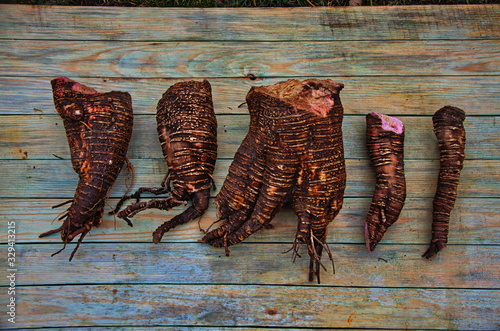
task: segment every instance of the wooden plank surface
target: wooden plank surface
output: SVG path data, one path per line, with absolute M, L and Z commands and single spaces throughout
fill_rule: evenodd
M 291 240 L 285 243 L 244 243 L 231 249 L 230 257 L 226 257 L 223 250 L 198 243 L 191 244 L 164 242 L 157 245 L 151 243 L 86 243 L 77 253 L 78 262 L 68 262 L 68 256 L 75 245 L 69 245 L 66 250 L 53 257 L 49 256 L 61 248 L 62 244 L 19 244 L 21 253 L 17 285 L 66 285 L 70 278 L 75 285 L 96 284 L 249 284 L 311 285 L 307 278 L 309 261 L 305 246 L 301 247 L 302 257 L 293 262 L 291 252 L 286 253 L 292 246 Z M 328 244 L 334 256 L 335 270 L 333 275 L 331 264 L 324 260 L 327 270 L 321 273 L 322 287 L 342 286 L 349 287 L 405 287 L 440 288 L 460 288 L 491 289 L 497 285 L 500 262 L 499 246 L 453 245 L 436 259 L 431 261 L 420 258 L 427 248 L 427 244 L 387 244 L 383 241 L 373 253 L 368 253 L 364 244 Z M 471 258 L 471 263 L 465 264 L 461 263 L 464 257 Z M 1 285 L 8 285 L 8 279 L 1 279 Z M 418 272 L 404 272 L 408 269 L 418 270 Z M 78 277 L 75 277 L 75 268 L 78 268 Z M 44 261 L 43 265 L 36 261 Z
M 78 178 L 72 167 L 70 160 L 59 160 L 54 158 L 50 160 L 0 160 L 0 173 L 8 180 L 0 183 L 0 198 L 58 198 L 69 199 L 73 197 Z M 498 185 L 500 181 L 500 160 L 475 160 L 470 162 L 465 161 L 458 190 L 460 196 L 472 198 L 491 197 L 500 198 L 500 193 Z M 439 169 L 439 160 L 409 160 L 404 163 L 408 197 L 434 197 Z M 351 197 L 367 197 L 372 195 L 375 183 L 374 175 L 368 160 L 346 159 L 347 182 L 344 196 Z M 159 186 L 167 171 L 166 162 L 162 159 L 132 159 L 136 179 L 132 187 L 133 192 L 140 187 Z M 130 175 L 125 169 L 119 176 L 109 196 L 119 198 L 125 193 L 126 187 L 130 182 Z M 226 175 L 231 161 L 219 159 L 213 175 L 216 186 L 220 188 Z M 13 188 L 9 183 L 17 183 Z
M 351 77 L 335 76 L 329 77 L 345 84 L 341 97 L 347 115 L 365 115 L 369 112 L 376 111 L 397 116 L 406 115 L 415 115 L 430 116 L 437 110 L 447 104 L 456 105 L 466 110 L 468 115 L 480 116 L 487 115 L 500 116 L 500 109 L 496 106 L 500 84 L 497 76 L 417 76 L 393 77 L 382 71 L 375 77 L 365 77 L 355 76 Z M 0 96 L 3 100 L 0 104 L 0 115 L 32 115 L 55 114 L 50 83 L 51 79 L 58 76 L 47 72 L 47 77 L 10 77 L 0 76 Z M 78 81 L 93 87 L 99 91 L 120 90 L 129 92 L 133 97 L 134 114 L 155 114 L 158 101 L 167 88 L 180 80 L 163 78 L 159 79 L 95 78 L 80 77 Z M 254 81 L 247 78 L 209 78 L 209 80 L 212 86 L 215 112 L 219 115 L 226 114 L 248 114 L 247 106 L 244 104 L 246 95 L 252 86 L 271 85 L 287 78 L 260 78 Z
M 500 240 L 500 224 L 498 198 L 458 198 L 452 214 L 449 244 L 481 245 L 496 245 Z M 18 229 L 17 239 L 22 243 L 46 243 L 59 244 L 61 239 L 56 235 L 41 239 L 37 235 L 60 225 L 55 220 L 65 208 L 52 209 L 51 207 L 64 201 L 64 199 L 3 199 L 4 203 L 0 207 L 0 219 L 6 222 L 10 220 L 16 221 Z M 89 234 L 87 241 L 96 242 L 151 242 L 151 233 L 161 224 L 186 208 L 181 206 L 168 211 L 150 210 L 140 213 L 133 218 L 134 227 L 131 228 L 122 221 L 110 215 L 104 215 L 103 223 Z M 409 197 L 400 218 L 384 236 L 383 243 L 394 244 L 427 244 L 430 240 L 432 198 L 417 198 Z M 346 198 L 339 216 L 331 223 L 328 237 L 330 242 L 364 244 L 363 225 L 372 198 Z M 248 238 L 245 242 L 290 243 L 295 233 L 297 217 L 289 207 L 285 207 L 272 222 L 274 228 L 263 230 Z M 196 243 L 203 235 L 200 229 L 207 229 L 217 220 L 215 207 L 211 204 L 208 210 L 200 219 L 178 227 L 165 234 L 164 241 L 175 243 Z M 117 200 L 110 199 L 108 210 L 115 206 Z M 7 239 L 7 233 L 0 233 L 0 238 L 4 243 Z
M 18 160 L 56 159 L 61 158 L 70 159 L 68 145 L 61 144 L 66 138 L 62 121 L 58 115 L 54 114 L 55 110 L 51 110 L 49 114 L 43 112 L 36 116 L 16 115 L 4 117 L 0 125 L 0 130 L 7 133 L 0 138 L 0 158 Z M 495 116 L 468 117 L 464 124 L 467 134 L 466 160 L 491 160 L 500 158 L 499 153 L 491 153 L 500 149 L 500 123 Z M 438 150 L 432 124 L 431 117 L 397 116 L 405 125 L 405 160 L 432 160 L 438 158 Z M 132 159 L 156 159 L 163 158 L 157 135 L 155 115 L 135 116 L 132 143 L 128 157 Z M 248 131 L 249 115 L 229 114 L 217 116 L 219 144 L 218 149 L 218 158 L 223 159 L 231 159 Z M 366 123 L 365 116 L 346 116 L 343 123 L 343 130 L 345 157 L 349 159 L 367 159 L 368 155 L 365 145 L 365 137 Z
M 175 42 L 130 42 L 78 41 L 28 40 L 24 41 L 0 40 L 0 69 L 6 76 L 17 76 L 22 75 L 39 76 L 106 77 L 157 78 L 165 77 L 183 79 L 193 77 L 245 77 L 250 74 L 260 77 L 348 76 L 358 75 L 363 76 L 390 75 L 403 76 L 410 75 L 500 75 L 500 39 L 490 40 L 471 40 L 466 43 L 447 40 L 413 41 L 352 41 L 348 43 L 341 41 L 314 42 L 310 41 L 278 43 L 274 42 L 187 42 L 183 43 Z
M 21 287 L 19 304 L 20 318 L 27 327 L 40 325 L 60 327 L 75 325 L 122 325 L 125 318 L 132 325 L 161 325 L 165 326 L 192 325 L 202 327 L 223 321 L 225 325 L 243 326 L 306 327 L 355 327 L 376 328 L 382 323 L 386 323 L 385 317 L 391 316 L 391 327 L 395 329 L 442 329 L 493 330 L 498 326 L 500 313 L 498 298 L 495 292 L 489 290 L 463 289 L 354 288 L 350 287 L 279 286 L 239 285 L 146 285 L 127 285 L 47 286 Z
M 296 330 L 307 328 L 330 329 L 497 330 L 500 325 L 500 163 L 498 92 L 500 88 L 500 5 L 263 9 L 217 9 L 72 7 L 0 5 L 0 219 L 3 225 L 15 221 L 17 324 L 8 323 L 3 316 L 0 327 L 63 330 L 181 329 Z M 60 225 L 56 219 L 65 208 L 50 208 L 72 197 L 78 179 L 72 168 L 62 122 L 54 110 L 49 80 L 62 74 L 102 91 L 121 90 L 132 93 L 135 121 L 129 156 L 137 174 L 132 185 L 124 169 L 112 191 L 108 209 L 114 206 L 127 187 L 157 186 L 167 171 L 156 136 L 155 112 L 158 99 L 169 86 L 182 79 L 208 79 L 212 85 L 218 124 L 219 151 L 215 175 L 217 187 L 221 186 L 235 152 L 246 133 L 249 118 L 244 96 L 252 86 L 270 85 L 287 79 L 330 78 L 346 84 L 341 96 L 345 111 L 343 130 L 348 180 L 344 207 L 329 227 L 328 242 L 335 260 L 336 273 L 322 272 L 322 285 L 307 281 L 308 256 L 303 245 L 300 257 L 293 264 L 289 250 L 296 230 L 296 215 L 286 206 L 272 222 L 273 227 L 260 231 L 232 249 L 228 258 L 222 250 L 200 243 L 201 233 L 218 219 L 213 203 L 200 219 L 175 228 L 157 246 L 151 242 L 151 231 L 186 208 L 182 205 L 169 211 L 148 210 L 133 217 L 134 228 L 106 213 L 102 225 L 89 233 L 72 262 L 67 261 L 75 242 L 54 258 L 49 256 L 63 246 L 58 235 L 38 239 L 39 234 Z M 371 255 L 364 246 L 363 227 L 375 180 L 367 156 L 364 138 L 366 112 L 376 111 L 400 117 L 406 124 L 405 157 L 408 197 L 400 218 L 389 230 Z M 456 204 L 452 212 L 448 247 L 430 261 L 421 257 L 430 239 L 431 214 L 439 162 L 431 115 L 447 103 L 466 110 L 467 148 Z M 7 231 L 0 231 L 0 266 L 7 266 Z M 0 277 L 2 292 L 10 285 L 6 277 Z M 7 296 L 1 295 L 0 305 L 5 307 Z
M 450 39 L 500 39 L 500 24 L 498 20 L 500 9 L 496 6 L 437 6 L 373 7 L 369 9 L 353 7 L 339 8 L 215 8 L 196 9 L 172 8 L 160 10 L 153 8 L 107 8 L 77 8 L 69 7 L 19 6 L 15 7 L 0 5 L 0 38 L 31 39 L 88 40 L 123 41 L 138 40 L 163 41 L 218 40 L 293 41 L 308 40 L 349 40 Z

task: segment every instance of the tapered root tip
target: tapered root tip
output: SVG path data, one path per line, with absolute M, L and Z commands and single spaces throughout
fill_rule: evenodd
M 61 231 L 61 227 L 59 227 L 59 228 L 51 230 L 50 230 L 39 235 L 39 238 L 42 238 L 50 235 L 55 233 L 59 233 Z
M 127 224 L 128 225 L 131 227 L 133 227 L 133 224 L 129 218 L 125 217 L 121 217 Z M 118 217 L 120 217 L 119 214 Z
M 428 259 L 429 259 L 437 255 L 446 245 L 440 245 L 432 243 L 428 249 L 422 256 Z
M 161 240 L 163 236 L 164 232 L 160 229 L 158 229 L 153 232 L 153 243 L 158 244 Z
M 437 254 L 437 251 L 433 250 L 432 251 L 430 247 L 422 256 L 423 257 L 429 259 L 433 257 Z
M 376 245 L 376 243 L 373 243 L 370 239 L 369 231 L 369 227 L 368 223 L 365 223 L 364 230 L 364 235 L 366 247 L 368 251 L 368 252 L 372 252 L 374 249 Z

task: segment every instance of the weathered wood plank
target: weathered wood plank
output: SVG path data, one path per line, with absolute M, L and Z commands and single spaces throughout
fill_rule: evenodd
M 327 327 L 333 325 L 340 327 L 378 327 L 382 321 L 390 321 L 392 327 L 398 329 L 414 329 L 495 330 L 500 322 L 499 290 L 430 289 L 314 287 L 211 285 L 142 285 L 52 286 L 20 287 L 18 295 L 18 327 L 56 327 L 90 325 L 153 325 L 162 326 L 195 325 L 201 328 L 205 325 L 299 327 Z
M 59 116 L 51 113 L 38 116 L 0 116 L 0 131 L 4 133 L 0 137 L 0 159 L 54 159 L 55 155 L 66 159 L 70 158 L 69 147 L 64 144 L 66 138 L 62 121 Z M 467 135 L 467 142 L 466 159 L 500 159 L 500 137 L 498 133 L 500 129 L 500 122 L 497 117 L 483 116 L 481 117 L 468 117 L 465 123 Z M 405 160 L 422 159 L 437 159 L 439 155 L 431 117 L 414 117 L 398 116 L 404 122 L 406 127 L 405 146 Z M 155 115 L 137 115 L 134 120 L 133 134 L 129 150 L 128 157 L 132 159 L 163 158 L 157 135 Z M 248 130 L 249 116 L 245 115 L 218 115 L 218 158 L 232 158 Z M 344 148 L 346 158 L 369 158 L 365 142 L 365 116 L 346 116 L 343 125 Z
M 315 285 L 307 280 L 309 261 L 305 246 L 300 247 L 302 257 L 293 262 L 291 253 L 284 253 L 291 248 L 291 243 L 274 244 L 246 243 L 231 248 L 231 256 L 225 257 L 223 250 L 201 243 L 190 244 L 184 243 L 139 243 L 135 244 L 113 243 L 96 244 L 86 241 L 79 249 L 72 263 L 68 263 L 68 256 L 75 245 L 68 245 L 65 251 L 53 257 L 50 256 L 63 245 L 16 244 L 18 267 L 17 286 L 32 285 L 96 284 L 255 284 Z M 441 252 L 437 259 L 430 260 L 420 257 L 427 248 L 427 244 L 413 245 L 394 245 L 380 244 L 373 254 L 368 253 L 364 245 L 354 244 L 330 244 L 335 263 L 335 275 L 326 256 L 322 259 L 328 271 L 322 271 L 321 286 L 390 287 L 409 287 L 436 288 L 444 287 L 486 289 L 498 287 L 498 271 L 500 267 L 500 246 L 451 245 Z M 0 260 L 5 266 L 7 254 L 1 254 Z M 0 280 L 1 285 L 8 285 L 8 278 Z M 75 277 L 75 268 L 78 268 L 78 277 Z M 232 277 L 227 277 L 229 270 Z
M 185 9 L 13 6 L 0 4 L 0 115 L 0 203 L 0 222 L 15 221 L 18 271 L 16 294 L 18 327 L 95 329 L 120 330 L 124 325 L 138 330 L 153 325 L 159 329 L 240 328 L 355 328 L 493 330 L 500 325 L 500 294 L 497 277 L 500 264 L 499 143 L 497 130 L 500 53 L 500 6 L 426 6 L 402 7 L 290 9 Z M 348 178 L 344 208 L 330 226 L 328 240 L 333 251 L 337 273 L 323 272 L 322 286 L 307 282 L 308 257 L 304 246 L 300 246 L 302 257 L 292 264 L 289 249 L 296 230 L 296 216 L 288 206 L 272 221 L 274 228 L 260 231 L 232 249 L 230 258 L 223 251 L 198 242 L 203 232 L 217 219 L 213 203 L 202 218 L 171 230 L 160 245 L 151 244 L 151 232 L 160 224 L 186 208 L 182 206 L 166 212 L 151 209 L 134 217 L 133 228 L 107 214 L 101 227 L 91 231 L 72 262 L 67 261 L 74 242 L 53 259 L 49 255 L 62 247 L 59 235 L 39 239 L 37 234 L 58 226 L 57 214 L 65 208 L 49 208 L 73 196 L 77 180 L 70 163 L 64 132 L 53 105 L 49 80 L 63 74 L 105 92 L 111 89 L 129 91 L 133 95 L 136 125 L 130 153 L 138 178 L 133 187 L 158 185 L 167 170 L 157 142 L 154 117 L 157 100 L 168 87 L 180 79 L 210 79 L 219 123 L 220 148 L 215 180 L 220 188 L 233 154 L 247 130 L 248 117 L 244 97 L 251 86 L 268 85 L 290 78 L 329 77 L 347 85 L 341 95 L 347 115 L 344 124 Z M 407 124 L 406 165 L 409 195 L 399 221 L 390 228 L 373 254 L 366 253 L 362 229 L 375 181 L 364 147 L 364 115 L 372 110 L 402 117 Z M 439 161 L 430 116 L 447 103 L 467 111 L 467 159 L 459 187 L 459 198 L 451 215 L 450 245 L 433 260 L 420 258 L 429 241 L 432 206 Z M 124 170 L 113 191 L 110 207 L 124 191 Z M 7 232 L 0 232 L 0 264 L 5 265 Z M 245 77 L 249 72 L 257 76 L 255 81 Z
M 446 39 L 475 39 L 500 38 L 500 6 L 434 6 L 315 8 L 236 8 L 189 9 L 181 8 L 143 8 L 139 11 L 135 8 L 75 7 L 0 5 L 0 38 L 27 39 L 94 40 L 149 40 L 153 41 L 218 40 L 266 40 L 270 41 L 309 40 L 337 40 Z
M 194 326 L 176 326 L 175 327 L 145 326 L 134 326 L 133 331 L 146 331 L 169 330 L 190 331 L 192 330 L 197 331 L 201 328 Z M 130 326 L 92 326 L 90 327 L 71 327 L 71 331 L 91 331 L 95 330 L 104 331 L 115 331 L 130 330 Z M 203 330 L 220 330 L 251 331 L 262 330 L 262 327 L 243 327 L 221 326 L 209 326 L 203 326 Z M 23 330 L 40 331 L 44 330 L 61 331 L 68 331 L 68 328 L 63 328 L 53 327 L 47 328 L 44 327 L 40 328 L 18 329 L 14 330 Z M 266 327 L 265 330 L 274 331 L 302 330 L 305 328 L 274 328 Z M 345 328 L 333 328 L 330 327 L 326 328 L 316 328 L 313 330 L 345 330 Z M 348 330 L 357 331 L 366 331 L 366 329 L 350 328 Z M 392 329 L 376 328 L 380 331 L 387 330 L 394 330 Z
M 154 331 L 161 330 L 159 331 L 169 330 L 178 331 L 176 330 L 184 331 L 188 331 L 192 330 L 197 331 L 201 328 L 194 326 L 176 326 L 172 327 L 158 326 L 134 326 L 134 331 Z M 107 326 L 96 325 L 88 327 L 71 327 L 71 331 L 91 331 L 95 330 L 104 331 L 113 331 L 130 330 L 130 326 Z M 224 330 L 247 331 L 261 330 L 263 327 L 245 327 L 223 326 L 209 326 L 203 326 L 203 330 Z M 36 331 L 48 330 L 59 331 L 67 331 L 67 328 L 52 328 L 29 328 L 29 330 Z M 284 331 L 297 330 L 297 328 L 272 328 L 266 327 L 266 331 Z M 342 328 L 316 328 L 313 330 L 345 330 Z M 366 329 L 349 328 L 349 330 L 356 331 L 365 331 Z M 390 330 L 392 329 L 377 328 L 377 330 Z
M 471 244 L 494 245 L 500 243 L 500 205 L 498 199 L 480 199 L 458 198 L 454 209 L 451 214 L 451 222 L 449 244 Z M 55 220 L 64 208 L 51 209 L 51 207 L 63 201 L 58 199 L 2 199 L 0 206 L 0 218 L 3 222 L 15 221 L 17 229 L 17 241 L 24 243 L 60 243 L 60 237 L 56 235 L 40 239 L 39 234 L 58 226 L 59 222 Z M 85 242 L 117 242 L 152 243 L 152 233 L 159 225 L 181 212 L 186 207 L 178 207 L 168 211 L 162 211 L 151 209 L 140 213 L 133 218 L 134 227 L 130 228 L 122 221 L 106 214 L 100 227 L 93 229 Z M 432 212 L 432 198 L 408 198 L 399 219 L 384 236 L 382 244 L 427 244 L 430 240 Z M 343 209 L 329 226 L 328 241 L 332 243 L 347 243 L 364 244 L 363 231 L 364 222 L 371 200 L 370 198 L 345 198 Z M 297 224 L 297 217 L 289 207 L 285 207 L 272 221 L 273 228 L 260 231 L 249 237 L 245 242 L 291 243 L 295 235 Z M 217 220 L 215 206 L 211 203 L 204 215 L 199 219 L 177 227 L 166 233 L 163 239 L 163 243 L 196 243 L 203 235 L 200 229 L 207 229 Z M 0 232 L 0 242 L 7 242 L 7 231 Z M 107 211 L 116 205 L 117 199 L 111 199 Z
M 0 184 L 0 198 L 73 198 L 74 192 L 78 178 L 71 165 L 71 160 L 59 160 L 54 158 L 54 160 L 0 160 L 0 171 L 4 179 Z M 459 197 L 500 197 L 498 186 L 500 179 L 500 160 L 474 160 L 465 162 L 462 172 L 458 189 Z M 433 197 L 435 192 L 439 165 L 439 160 L 407 160 L 405 164 L 408 197 Z M 346 159 L 347 181 L 345 195 L 353 197 L 361 197 L 372 196 L 375 178 L 367 159 Z M 166 162 L 162 159 L 131 159 L 135 172 L 135 181 L 132 187 L 133 191 L 144 186 L 154 186 L 159 185 L 167 172 Z M 111 192 L 111 197 L 120 197 L 126 191 L 125 184 L 130 184 L 130 174 L 124 169 L 119 176 Z M 231 160 L 217 160 L 214 176 L 216 187 L 220 188 L 226 176 Z
M 396 115 L 425 115 L 430 116 L 438 109 L 449 103 L 464 109 L 468 115 L 500 115 L 500 111 L 497 106 L 498 91 L 500 90 L 500 81 L 498 77 L 480 76 L 466 76 L 392 77 L 388 76 L 378 77 L 353 77 L 331 76 L 334 80 L 344 83 L 345 87 L 341 95 L 346 114 L 357 114 L 364 115 L 368 112 L 375 111 Z M 56 75 L 44 77 L 10 77 L 0 76 L 0 114 L 35 115 L 55 113 L 50 82 Z M 180 79 L 133 79 L 111 78 L 88 78 L 80 77 L 78 81 L 93 87 L 100 91 L 119 90 L 128 91 L 133 97 L 134 114 L 155 114 L 157 102 L 166 89 Z M 249 114 L 244 100 L 251 86 L 270 85 L 287 78 L 265 78 L 252 81 L 245 78 L 217 78 L 209 77 L 212 86 L 215 111 L 219 114 Z M 468 93 L 463 93 L 465 87 Z
M 7 76 L 37 76 L 110 77 L 149 78 L 236 77 L 246 77 L 248 73 L 260 77 L 335 76 L 369 76 L 390 75 L 394 76 L 421 75 L 500 75 L 500 40 L 481 40 L 459 41 L 440 40 L 432 41 L 394 41 L 308 42 L 289 42 L 285 43 L 265 42 L 123 42 L 28 40 L 24 41 L 0 40 L 0 71 Z

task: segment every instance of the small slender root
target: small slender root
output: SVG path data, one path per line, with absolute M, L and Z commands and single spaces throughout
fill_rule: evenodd
M 128 158 L 129 157 L 125 157 L 125 159 L 127 166 L 128 174 L 127 172 L 127 177 L 125 178 L 125 182 L 126 190 L 124 194 L 124 196 L 129 194 L 130 190 L 134 183 L 135 177 L 135 170 L 132 164 Z M 130 179 L 130 182 L 127 181 Z
M 61 232 L 62 228 L 64 227 L 62 225 L 61 227 L 51 230 L 50 230 L 39 235 L 39 238 L 41 238 L 51 235 L 55 233 L 57 233 Z
M 335 274 L 335 269 L 333 255 L 327 243 L 326 242 L 324 243 L 312 234 L 312 238 L 318 243 L 322 246 L 322 248 L 326 251 L 330 261 L 332 262 L 332 266 L 333 274 Z M 325 271 L 327 270 L 323 265 L 323 267 Z M 320 255 L 319 258 L 321 258 Z
M 72 260 L 80 245 L 83 240 L 88 232 L 90 231 L 90 229 L 87 231 L 82 233 L 78 241 L 77 242 L 76 246 L 72 252 L 70 256 L 69 261 L 71 261 Z
M 52 254 L 51 253 L 51 257 L 52 257 L 58 254 L 63 251 L 66 247 L 67 244 L 65 242 L 63 247 L 64 248 L 62 248 L 56 252 Z
M 73 199 L 69 199 L 71 200 L 68 200 L 59 204 L 52 206 L 52 209 L 58 208 L 69 203 L 72 203 L 73 201 Z
M 109 214 L 114 215 L 112 214 L 117 214 L 125 202 L 126 201 L 130 199 L 136 199 L 137 204 L 140 200 L 142 193 L 151 193 L 155 195 L 168 194 L 166 195 L 168 196 L 164 198 L 169 198 L 170 196 L 168 188 L 162 187 L 151 188 L 145 187 L 141 187 L 143 188 L 140 188 L 134 193 L 130 195 L 124 195 L 118 202 L 114 210 L 109 213 Z
M 127 224 L 128 225 L 131 227 L 133 227 L 133 223 L 131 221 L 128 217 L 123 217 L 123 219 Z
M 309 281 L 313 281 L 315 274 L 318 281 L 318 284 L 320 284 L 320 268 L 327 271 L 326 267 L 321 261 L 321 252 L 323 249 L 327 252 L 329 259 L 332 263 L 333 272 L 335 275 L 335 269 L 333 255 L 327 243 L 324 243 L 320 240 L 311 232 L 309 238 L 308 246 L 310 258 L 309 275 Z M 299 245 L 302 240 L 303 239 L 295 238 L 292 247 L 283 253 L 288 253 L 292 250 L 292 262 L 295 263 L 296 259 L 302 256 L 298 253 L 299 249 Z M 316 247 L 318 243 L 321 250 L 319 253 Z
M 223 239 L 224 243 L 225 255 L 228 256 L 230 255 L 230 251 L 228 247 L 229 247 L 228 242 L 228 233 L 226 232 Z
M 218 223 L 222 221 L 222 219 L 218 219 L 215 221 L 211 223 L 213 224 L 209 224 L 211 225 L 206 229 L 201 229 L 201 226 L 200 229 L 201 231 L 206 234 L 207 233 L 208 233 L 213 226 Z
M 290 252 L 290 251 L 294 251 L 292 253 L 292 263 L 295 263 L 297 256 L 299 258 L 303 257 L 299 254 L 299 245 L 300 243 L 298 239 L 296 238 L 295 238 L 291 248 L 283 252 L 283 254 L 286 254 Z

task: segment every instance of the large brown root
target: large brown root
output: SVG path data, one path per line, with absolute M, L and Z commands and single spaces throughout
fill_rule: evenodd
M 368 149 L 371 163 L 376 173 L 376 184 L 371 205 L 366 218 L 364 234 L 367 248 L 371 253 L 382 238 L 387 229 L 397 220 L 403 207 L 406 196 L 406 185 L 404 173 L 404 153 L 403 149 L 404 141 L 404 125 L 399 119 L 385 115 L 376 113 L 371 113 L 366 116 L 367 129 L 366 130 L 366 142 Z
M 56 109 L 63 120 L 70 149 L 72 164 L 80 179 L 71 205 L 64 217 L 64 222 L 60 228 L 43 233 L 40 238 L 60 231 L 64 245 L 73 240 L 76 236 L 81 235 L 77 245 L 70 257 L 72 259 L 84 237 L 92 228 L 100 225 L 108 192 L 114 183 L 126 159 L 126 155 L 131 137 L 133 124 L 132 103 L 130 95 L 125 92 L 114 91 L 106 93 L 99 93 L 93 89 L 66 78 L 62 77 L 51 81 L 53 90 L 54 101 Z
M 291 80 L 270 86 L 256 87 L 252 88 L 246 97 L 251 116 L 250 130 L 237 153 L 223 186 L 216 198 L 219 214 L 226 221 L 218 228 L 208 233 L 202 240 L 216 247 L 226 247 L 239 243 L 255 232 L 269 224 L 285 202 L 292 196 L 294 212 L 299 216 L 299 224 L 295 242 L 304 241 L 307 245 L 311 260 L 310 280 L 315 274 L 319 280 L 319 270 L 322 249 L 326 246 L 326 228 L 341 208 L 346 181 L 341 128 L 343 112 L 338 93 L 344 85 L 328 80 L 321 80 L 312 79 L 303 81 Z
M 237 151 L 229 168 L 228 174 L 215 200 L 217 207 L 219 219 L 226 220 L 221 226 L 210 232 L 201 240 L 212 243 L 216 246 L 225 246 L 228 255 L 227 245 L 221 244 L 221 240 L 229 233 L 231 233 L 240 227 L 247 220 L 255 206 L 262 184 L 265 168 L 265 148 L 266 144 L 263 140 L 267 139 L 259 128 L 260 115 L 253 107 L 249 107 L 250 119 L 249 130 Z
M 437 188 L 433 203 L 432 237 L 429 248 L 422 256 L 430 259 L 434 256 L 447 245 L 449 227 L 450 213 L 454 206 L 457 195 L 457 189 L 465 155 L 465 148 L 466 136 L 463 122 L 466 116 L 464 111 L 456 107 L 446 106 L 437 111 L 433 117 L 434 132 L 437 138 L 440 154 L 440 167 Z
M 142 192 L 149 192 L 157 195 L 166 193 L 168 197 L 133 203 L 116 214 L 130 223 L 131 217 L 141 211 L 151 208 L 167 210 L 192 200 L 192 205 L 180 214 L 159 226 L 153 234 L 153 242 L 158 243 L 166 232 L 178 225 L 185 223 L 202 215 L 208 207 L 210 191 L 214 186 L 212 177 L 217 155 L 217 124 L 213 107 L 211 87 L 207 80 L 202 82 L 186 81 L 177 83 L 170 87 L 163 95 L 157 106 L 157 128 L 163 153 L 168 166 L 168 173 L 161 187 L 151 188 L 142 188 L 132 195 L 123 198 L 118 204 L 115 211 L 119 210 L 124 201 L 130 198 L 135 198 L 139 200 Z

